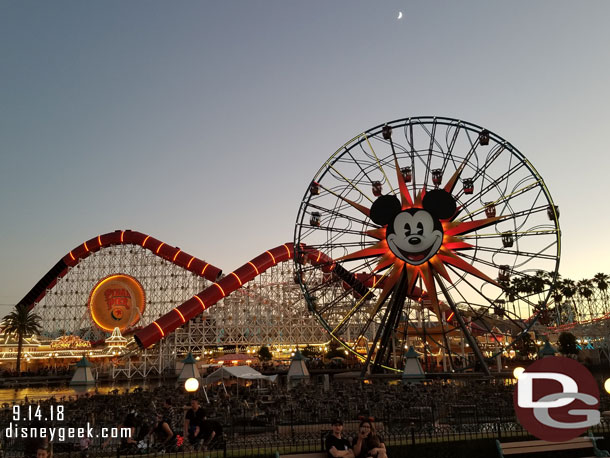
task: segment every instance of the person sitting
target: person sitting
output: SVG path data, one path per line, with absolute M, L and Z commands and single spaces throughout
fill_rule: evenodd
M 158 451 L 162 451 L 166 452 L 175 451 L 177 440 L 177 436 L 172 429 L 170 422 L 170 420 L 166 419 L 161 412 L 157 412 L 156 417 L 156 422 L 151 432 L 155 440 L 155 449 Z
M 197 449 L 201 440 L 205 438 L 202 433 L 202 426 L 204 418 L 204 412 L 201 408 L 197 399 L 191 399 L 191 409 L 188 410 L 185 416 L 184 423 L 184 434 L 187 435 L 190 443 L 193 448 Z
M 216 448 L 223 438 L 223 430 L 222 426 L 218 421 L 212 420 L 207 418 L 207 414 L 204 412 L 203 420 L 201 429 L 202 429 L 201 433 L 202 437 L 204 450 L 210 450 Z
M 329 458 L 345 457 L 346 458 L 354 458 L 354 453 L 348 440 L 343 435 L 343 423 L 341 419 L 335 419 L 332 423 L 332 432 L 327 435 L 325 442 L 325 449 Z
M 372 421 L 366 420 L 361 420 L 359 427 L 359 431 L 353 446 L 353 450 L 356 458 L 367 458 L 371 457 L 376 458 L 387 458 L 386 448 L 381 437 L 377 435 Z

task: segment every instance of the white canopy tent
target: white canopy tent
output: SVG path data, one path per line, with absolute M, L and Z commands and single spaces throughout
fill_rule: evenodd
M 278 375 L 266 376 L 248 366 L 235 366 L 233 367 L 221 367 L 205 378 L 205 384 L 210 384 L 226 380 L 227 379 L 234 378 L 248 380 L 264 380 L 272 382 L 276 381 Z

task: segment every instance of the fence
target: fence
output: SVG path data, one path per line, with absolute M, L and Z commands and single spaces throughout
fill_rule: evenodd
M 330 431 L 328 423 L 304 423 L 279 425 L 266 431 L 251 431 L 244 434 L 232 427 L 227 428 L 225 439 L 214 451 L 196 452 L 186 445 L 174 450 L 161 451 L 149 438 L 141 442 L 138 448 L 132 449 L 128 454 L 118 449 L 117 445 L 106 448 L 101 448 L 101 439 L 95 440 L 89 450 L 83 451 L 79 449 L 78 439 L 54 444 L 54 458 L 69 457 L 96 458 L 138 455 L 143 456 L 207 457 L 211 458 L 240 457 L 271 457 L 277 451 L 284 453 L 321 451 L 324 447 L 324 439 Z M 423 411 L 424 422 L 407 416 L 400 419 L 375 419 L 375 425 L 389 450 L 405 447 L 420 447 L 431 446 L 439 449 L 450 443 L 492 442 L 496 439 L 509 440 L 525 440 L 533 438 L 512 418 L 482 418 L 483 422 L 475 416 L 472 421 L 461 423 L 441 423 L 426 420 L 435 417 L 424 417 L 431 412 Z M 0 456 L 9 457 L 24 456 L 24 441 L 5 437 L 5 431 L 2 431 Z M 610 436 L 610 423 L 603 422 L 591 430 L 596 436 L 604 438 Z M 344 432 L 349 437 L 357 433 L 358 421 L 345 421 Z M 602 441 L 600 447 L 605 449 L 609 446 Z

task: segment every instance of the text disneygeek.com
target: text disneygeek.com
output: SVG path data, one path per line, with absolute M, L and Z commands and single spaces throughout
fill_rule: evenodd
M 104 427 L 95 429 L 88 423 L 83 427 L 67 427 L 63 426 L 53 427 L 29 427 L 19 426 L 11 422 L 5 430 L 5 437 L 18 439 L 35 438 L 48 438 L 51 442 L 56 441 L 62 442 L 67 439 L 82 438 L 127 438 L 131 437 L 131 428 L 126 427 L 122 428 L 115 427 L 111 428 Z

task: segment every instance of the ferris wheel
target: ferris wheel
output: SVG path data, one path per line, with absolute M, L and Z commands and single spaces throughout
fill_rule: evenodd
M 331 156 L 313 178 L 299 208 L 295 230 L 295 279 L 301 286 L 310 309 L 333 338 L 374 370 L 402 370 L 404 350 L 411 346 L 443 366 L 444 370 L 458 370 L 473 367 L 489 373 L 487 363 L 519 342 L 541 316 L 548 316 L 547 304 L 556 280 L 560 254 L 559 211 L 537 170 L 513 145 L 489 130 L 464 121 L 438 117 L 419 117 L 397 120 L 371 128 L 348 141 Z

